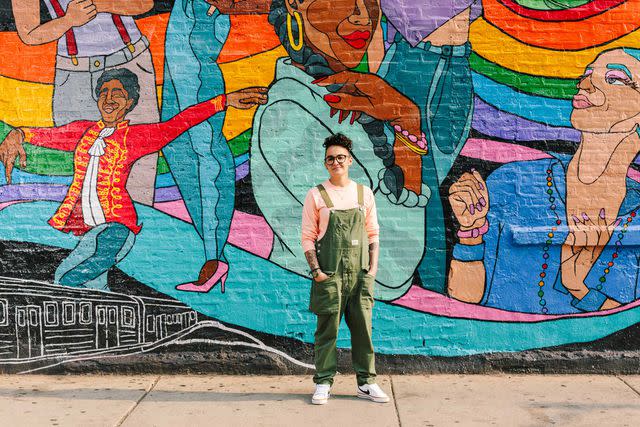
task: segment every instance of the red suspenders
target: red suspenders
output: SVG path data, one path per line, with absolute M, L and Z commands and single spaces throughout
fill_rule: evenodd
M 131 42 L 131 38 L 119 15 L 112 14 L 112 19 L 123 42 L 132 54 L 135 50 L 135 48 Z M 66 39 L 67 51 L 74 65 L 78 65 L 77 55 L 78 53 L 78 48 L 73 28 L 71 28 L 65 33 Z M 58 18 L 66 15 L 58 0 L 50 0 L 52 6 Z

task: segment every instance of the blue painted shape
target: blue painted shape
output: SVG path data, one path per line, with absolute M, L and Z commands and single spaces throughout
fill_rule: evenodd
M 499 109 L 533 121 L 559 127 L 571 127 L 570 118 L 572 107 L 571 100 L 561 100 L 531 95 L 518 92 L 505 85 L 500 84 L 480 74 L 474 72 L 472 75 L 475 94 L 487 103 L 494 106 Z
M 161 292 L 178 299 L 200 312 L 225 322 L 267 333 L 294 338 L 308 343 L 312 343 L 315 324 L 314 316 L 307 310 L 310 279 L 287 271 L 269 262 L 230 245 L 224 249 L 231 266 L 225 294 L 221 294 L 217 287 L 205 294 L 177 291 L 175 285 L 195 277 L 204 258 L 204 252 L 197 233 L 190 225 L 148 207 L 137 205 L 137 209 L 144 226 L 131 252 L 118 266 L 125 273 Z M 518 322 L 508 323 L 442 317 L 423 313 L 386 303 L 376 302 L 374 309 L 374 344 L 378 353 L 441 356 L 457 356 L 491 352 L 508 352 L 596 340 L 640 321 L 640 307 L 605 316 L 560 319 L 531 323 Z M 0 211 L 0 222 L 14 224 L 13 228 L 0 228 L 0 239 L 30 242 L 72 249 L 77 241 L 75 237 L 63 234 L 49 227 L 45 222 L 58 205 L 51 202 L 34 202 L 10 206 Z M 349 335 L 343 322 L 338 343 L 340 347 L 349 347 Z

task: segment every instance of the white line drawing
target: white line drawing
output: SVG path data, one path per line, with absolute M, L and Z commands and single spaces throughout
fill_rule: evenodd
M 313 370 L 315 366 L 300 361 L 280 350 L 269 346 L 248 332 L 226 326 L 216 320 L 199 320 L 196 312 L 178 301 L 169 299 L 142 297 L 103 291 L 65 287 L 40 281 L 33 281 L 0 276 L 0 336 L 4 337 L 0 361 L 0 366 L 22 366 L 28 368 L 18 373 L 29 373 L 41 371 L 72 362 L 129 356 L 148 352 L 171 345 L 204 344 L 253 348 L 275 354 L 298 366 Z M 202 338 L 187 338 L 195 331 L 212 328 L 241 336 L 248 341 L 230 341 Z

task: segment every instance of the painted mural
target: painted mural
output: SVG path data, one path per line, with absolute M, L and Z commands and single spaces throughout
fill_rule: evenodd
M 0 159 L 6 172 L 0 175 L 0 365 L 19 365 L 23 372 L 46 369 L 72 361 L 153 352 L 170 346 L 217 345 L 259 349 L 311 370 L 309 353 L 288 350 L 312 344 L 315 318 L 307 309 L 311 280 L 300 240 L 302 206 L 307 190 L 325 178 L 323 139 L 339 131 L 354 140 L 352 178 L 374 189 L 380 227 L 380 264 L 376 281 L 373 335 L 377 352 L 389 355 L 455 356 L 536 349 L 601 340 L 640 322 L 640 235 L 636 223 L 640 200 L 640 24 L 640 0 L 162 0 L 1 0 L 0 7 Z M 348 332 L 345 327 L 337 345 L 348 347 Z M 279 349 L 279 337 L 300 344 Z

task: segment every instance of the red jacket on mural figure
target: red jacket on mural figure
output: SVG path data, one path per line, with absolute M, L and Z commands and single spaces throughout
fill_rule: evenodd
M 249 88 L 228 94 L 222 94 L 210 100 L 191 106 L 165 122 L 147 124 L 129 125 L 124 117 L 136 104 L 137 94 L 129 93 L 120 79 L 107 76 L 112 70 L 101 75 L 97 85 L 98 108 L 103 118 L 99 121 L 76 121 L 63 126 L 50 128 L 24 128 L 12 131 L 0 146 L 0 159 L 5 165 L 9 184 L 14 159 L 19 155 L 22 165 L 26 167 L 26 155 L 21 143 L 28 142 L 37 146 L 66 151 L 74 151 L 74 172 L 73 179 L 66 196 L 54 216 L 49 220 L 49 224 L 61 231 L 82 235 L 92 228 L 92 221 L 87 221 L 83 212 L 88 210 L 82 199 L 83 188 L 87 183 L 87 175 L 93 150 L 100 150 L 97 173 L 94 183 L 98 201 L 104 215 L 104 223 L 121 223 L 134 233 L 139 233 L 141 227 L 137 222 L 137 215 L 131 199 L 125 186 L 133 164 L 141 157 L 159 150 L 188 129 L 201 123 L 230 105 L 238 108 L 245 109 L 266 102 L 266 88 Z M 98 139 L 102 140 L 99 148 L 94 147 Z M 128 70 L 119 70 L 120 75 Z
M 119 222 L 137 234 L 141 227 L 137 223 L 137 216 L 131 199 L 125 187 L 133 163 L 145 155 L 159 150 L 189 128 L 198 124 L 225 108 L 226 96 L 221 95 L 213 99 L 188 108 L 171 119 L 165 122 L 151 124 L 129 125 L 126 120 L 120 122 L 111 136 L 103 138 L 106 145 L 99 162 L 97 185 L 98 199 L 103 210 L 106 222 Z M 105 127 L 104 120 L 96 122 L 86 121 L 77 121 L 57 128 L 23 128 L 25 142 L 38 146 L 66 151 L 74 151 L 74 170 L 73 181 L 63 202 L 49 222 L 54 228 L 79 235 L 83 234 L 91 228 L 84 222 L 80 200 L 82 188 L 87 172 L 90 158 L 89 150 Z

